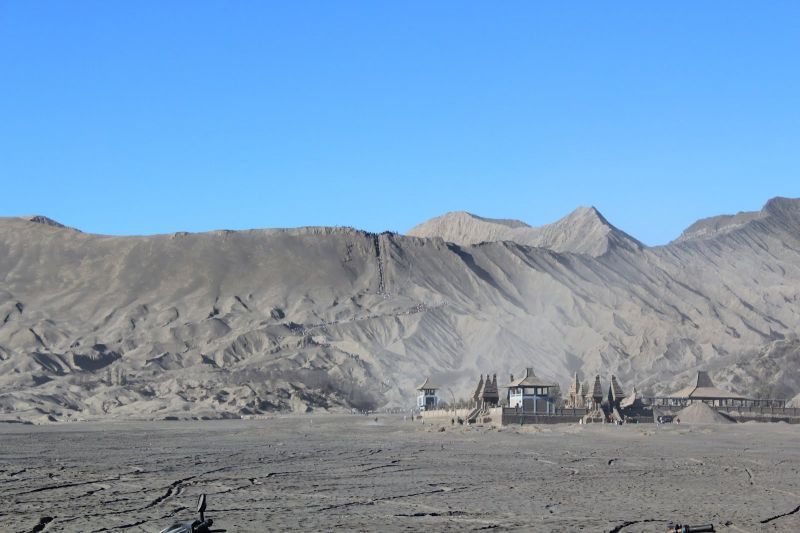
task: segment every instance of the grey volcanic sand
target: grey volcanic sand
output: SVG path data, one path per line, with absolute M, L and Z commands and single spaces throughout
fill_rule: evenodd
M 700 424 L 729 424 L 736 422 L 719 413 L 704 403 L 700 402 L 695 402 L 676 413 L 681 423 Z
M 44 517 L 52 517 L 44 531 L 156 531 L 176 517 L 189 517 L 200 492 L 209 494 L 209 516 L 228 531 L 302 530 L 427 531 L 487 529 L 549 531 L 662 531 L 670 518 L 693 524 L 713 522 L 719 531 L 800 531 L 800 491 L 798 427 L 781 424 L 740 424 L 702 427 L 637 425 L 476 428 L 425 426 L 396 417 L 324 416 L 303 416 L 248 421 L 108 423 L 43 426 L 0 424 L 0 530 L 32 532 Z

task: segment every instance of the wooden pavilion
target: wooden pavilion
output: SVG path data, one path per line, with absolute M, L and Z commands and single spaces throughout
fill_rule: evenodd
M 667 396 L 656 397 L 654 403 L 664 406 L 681 406 L 690 404 L 696 401 L 702 401 L 711 406 L 723 406 L 744 405 L 750 400 L 742 396 L 716 387 L 706 371 L 698 371 L 696 379 L 693 384 Z
M 552 391 L 559 386 L 556 383 L 545 380 L 536 376 L 532 368 L 528 367 L 524 376 L 515 380 L 512 375 L 509 383 L 504 387 L 508 389 L 509 407 L 519 409 L 525 412 L 544 414 L 550 414 L 555 413 L 555 399 L 552 395 Z

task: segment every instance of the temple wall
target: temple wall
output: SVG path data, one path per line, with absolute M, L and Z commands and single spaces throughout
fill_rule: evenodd
M 451 409 L 441 409 L 439 410 L 424 411 L 419 415 L 424 421 L 441 422 L 445 422 L 449 423 L 452 418 L 459 418 L 465 419 L 468 414 L 473 410 L 471 409 L 456 409 L 455 411 Z
M 425 411 L 419 414 L 423 421 L 428 421 L 434 423 L 443 423 L 450 424 L 451 420 L 461 418 L 463 421 L 474 409 L 458 409 L 455 411 L 451 410 L 439 410 Z M 490 408 L 486 410 L 486 414 L 478 417 L 476 423 L 480 424 L 489 423 L 501 424 L 503 408 L 499 407 L 496 408 Z
M 504 408 L 500 407 L 493 408 L 487 409 L 487 413 L 479 418 L 475 423 L 487 423 L 502 424 L 502 414 Z
M 517 413 L 512 410 L 506 410 L 502 415 L 502 425 L 541 424 L 576 423 L 583 417 L 576 415 L 563 415 L 529 414 Z

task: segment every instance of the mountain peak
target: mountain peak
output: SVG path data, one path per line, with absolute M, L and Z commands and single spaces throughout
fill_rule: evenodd
M 41 215 L 30 215 L 30 216 L 21 217 L 30 222 L 61 228 L 66 228 L 68 227 L 48 217 Z
M 766 202 L 762 210 L 762 213 L 767 213 L 774 216 L 793 219 L 800 218 L 800 198 L 774 197 Z
M 740 212 L 734 215 L 729 214 L 700 219 L 685 229 L 675 242 L 682 242 L 699 239 L 707 239 L 734 231 L 747 225 L 756 220 L 772 219 L 790 223 L 800 223 L 800 199 L 796 199 L 781 197 L 774 197 L 766 202 L 761 211 Z
M 425 223 L 424 224 L 434 221 L 450 222 L 455 221 L 472 221 L 505 226 L 510 228 L 529 227 L 527 224 L 519 220 L 511 219 L 499 219 L 483 217 L 467 211 L 452 211 L 432 219 Z M 409 234 L 416 229 L 416 227 L 409 232 Z
M 543 246 L 557 251 L 581 253 L 597 257 L 603 255 L 613 248 L 623 248 L 633 252 L 644 248 L 643 244 L 631 236 L 615 227 L 593 206 L 581 206 L 554 223 L 538 228 L 541 233 L 540 239 Z
M 518 220 L 485 218 L 465 211 L 454 211 L 431 219 L 409 230 L 408 235 L 419 237 L 440 237 L 447 241 L 465 245 L 469 245 L 492 241 L 506 240 L 509 233 L 520 229 L 529 228 L 527 224 Z
M 557 252 L 576 253 L 598 256 L 605 254 L 611 247 L 620 247 L 630 250 L 642 249 L 643 245 L 633 238 L 611 225 L 601 213 L 593 206 L 581 206 L 565 217 L 552 224 L 539 227 L 532 227 L 518 220 L 496 219 L 486 218 L 462 211 L 448 213 L 430 220 L 409 230 L 409 235 L 420 237 L 439 237 L 447 241 L 462 245 L 474 245 L 482 242 L 511 241 L 525 245 L 546 248 Z
M 603 215 L 593 206 L 580 206 L 561 220 L 571 220 L 576 221 L 591 222 L 606 226 L 613 227 Z

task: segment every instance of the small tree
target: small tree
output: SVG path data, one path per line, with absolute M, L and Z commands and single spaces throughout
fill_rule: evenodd
M 556 408 L 563 408 L 563 402 L 561 390 L 560 386 L 561 385 L 557 384 L 550 389 L 551 398 L 553 399 Z

